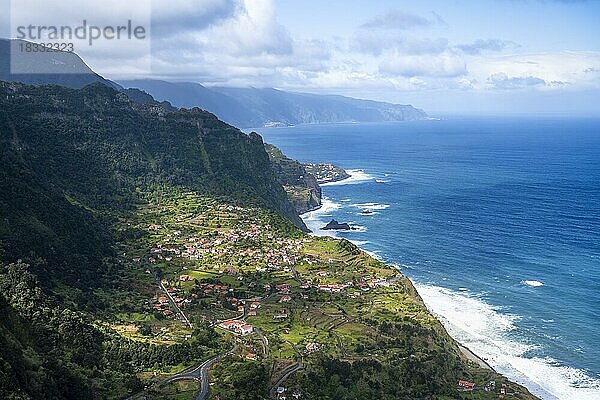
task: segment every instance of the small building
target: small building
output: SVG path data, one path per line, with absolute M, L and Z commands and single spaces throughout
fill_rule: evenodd
M 226 321 L 219 324 L 220 327 L 225 329 L 232 330 L 233 330 L 239 321 L 235 321 L 231 320 L 230 321 Z
M 277 291 L 281 293 L 282 294 L 287 294 L 290 292 L 291 286 L 290 284 L 280 284 L 276 286 Z
M 474 389 L 475 385 L 475 383 L 463 380 L 459 380 L 458 383 L 458 387 L 463 390 L 468 391 L 470 391 Z
M 244 325 L 242 325 L 235 328 L 235 332 L 240 334 L 243 335 L 251 334 L 253 331 L 253 326 L 246 324 Z
M 279 301 L 281 303 L 288 302 L 292 300 L 291 296 L 287 295 L 285 295 L 281 297 Z
M 288 315 L 287 310 L 278 310 L 275 314 L 273 318 L 276 320 L 283 320 L 288 318 Z
M 310 353 L 314 352 L 318 350 L 319 350 L 320 346 L 319 344 L 315 342 L 310 342 L 312 343 L 309 343 L 305 346 L 307 351 Z
M 258 301 L 254 301 L 250 303 L 249 308 L 252 309 L 257 309 L 261 307 L 261 303 Z

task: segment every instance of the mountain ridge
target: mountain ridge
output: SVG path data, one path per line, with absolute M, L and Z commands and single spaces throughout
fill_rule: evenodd
M 172 82 L 150 79 L 139 80 L 118 80 L 117 82 L 124 87 L 144 90 L 160 101 L 168 101 L 178 107 L 190 107 L 197 106 L 212 112 L 224 121 L 243 128 L 284 125 L 293 125 L 311 123 L 350 122 L 371 122 L 417 120 L 428 118 L 424 111 L 412 106 L 352 98 L 338 95 L 322 95 L 310 93 L 289 92 L 271 88 L 208 87 L 194 82 Z

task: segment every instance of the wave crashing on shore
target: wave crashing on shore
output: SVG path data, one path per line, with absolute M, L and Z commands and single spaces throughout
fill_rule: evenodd
M 584 371 L 562 365 L 549 357 L 528 357 L 526 353 L 538 347 L 518 337 L 515 323 L 520 317 L 503 312 L 499 309 L 490 305 L 466 291 L 458 292 L 449 289 L 427 284 L 415 284 L 417 290 L 430 310 L 442 323 L 453 338 L 470 349 L 500 373 L 529 388 L 532 393 L 545 400 L 565 400 L 569 399 L 586 400 L 597 400 L 598 390 L 600 390 L 600 380 L 589 377 Z
M 341 185 L 356 184 L 374 180 L 376 178 L 370 175 L 361 169 L 350 169 L 345 171 L 351 176 L 339 181 L 324 183 L 319 186 L 328 186 Z

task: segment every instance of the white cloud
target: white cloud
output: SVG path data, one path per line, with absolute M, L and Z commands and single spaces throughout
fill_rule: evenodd
M 545 86 L 546 82 L 542 79 L 537 77 L 532 76 L 514 77 L 509 77 L 506 73 L 498 72 L 488 77 L 487 82 L 495 88 L 500 89 L 518 89 L 535 86 Z
M 306 38 L 293 38 L 289 31 L 277 21 L 274 0 L 239 0 L 232 15 L 228 18 L 217 21 L 209 26 L 192 32 L 181 33 L 176 37 L 165 38 L 156 43 L 154 55 L 155 59 L 153 71 L 155 76 L 167 79 L 194 80 L 210 84 L 218 84 L 264 86 L 276 86 L 285 84 L 286 80 L 297 80 L 309 76 L 314 72 L 326 70 L 332 51 L 333 45 L 326 41 Z
M 238 4 L 236 0 L 180 0 L 174 1 L 154 0 L 150 0 L 152 7 L 152 27 L 155 34 L 161 37 L 166 37 L 179 34 L 183 32 L 199 30 L 233 16 Z
M 350 42 L 350 49 L 362 53 L 378 56 L 387 50 L 393 49 L 405 54 L 439 54 L 448 49 L 448 40 L 444 38 L 438 38 L 434 39 L 426 38 L 416 38 L 406 35 L 400 35 L 394 32 L 366 31 L 360 30 Z
M 490 52 L 499 52 L 508 49 L 512 49 L 520 47 L 519 45 L 511 41 L 506 41 L 499 39 L 478 39 L 471 43 L 467 44 L 461 44 L 454 46 L 467 54 L 476 55 L 489 51 Z
M 296 35 L 278 21 L 275 0 L 180 0 L 173 2 L 158 0 L 131 0 L 147 4 L 152 3 L 152 77 L 173 80 L 190 80 L 208 84 L 276 87 L 300 90 L 321 91 L 351 90 L 382 91 L 454 90 L 478 92 L 519 90 L 542 91 L 600 89 L 600 52 L 575 52 L 563 51 L 529 54 L 515 43 L 496 38 L 488 39 L 476 38 L 455 44 L 443 37 L 437 37 L 447 26 L 442 17 L 434 13 L 422 16 L 392 10 L 368 20 L 347 37 L 315 38 Z M 149 76 L 138 66 L 148 61 L 147 57 L 131 57 L 136 53 L 126 46 L 114 47 L 98 45 L 93 53 L 81 53 L 92 68 L 115 79 L 129 77 L 128 73 L 143 77 Z M 126 17 L 126 4 L 115 0 L 90 0 L 89 4 L 99 4 L 103 7 L 87 6 L 87 13 L 93 13 L 99 18 Z M 56 12 L 70 17 L 74 10 L 57 8 Z
M 437 55 L 406 55 L 396 52 L 381 62 L 379 69 L 381 73 L 392 76 L 397 75 L 408 77 L 455 77 L 465 75 L 467 72 L 466 64 L 458 54 L 451 50 L 447 50 Z
M 208 30 L 199 32 L 196 37 L 204 44 L 205 49 L 218 50 L 230 55 L 248 56 L 263 54 L 283 55 L 292 53 L 292 39 L 287 29 L 277 22 L 275 16 L 275 7 L 272 0 L 245 0 L 238 5 L 234 17 L 227 20 L 220 24 L 211 26 Z
M 441 16 L 434 14 L 435 19 L 433 20 L 417 15 L 408 13 L 398 10 L 390 10 L 385 13 L 379 15 L 369 20 L 362 25 L 361 28 L 370 29 L 388 29 L 403 30 L 422 27 L 426 27 L 442 22 Z
M 499 88 L 493 80 L 487 80 L 496 74 L 505 74 L 508 80 L 504 86 L 507 90 L 515 86 L 530 86 L 540 90 L 549 90 L 568 87 L 573 90 L 580 89 L 600 88 L 600 82 L 593 74 L 585 73 L 586 69 L 592 68 L 600 64 L 600 52 L 560 51 L 554 52 L 527 54 L 516 54 L 504 56 L 488 57 L 477 57 L 469 60 L 470 70 L 470 75 L 482 82 L 487 82 L 487 84 L 482 83 L 478 88 L 483 89 L 491 83 L 493 88 Z M 523 84 L 534 82 L 531 77 L 543 80 L 544 84 L 527 85 Z M 497 78 L 504 75 L 496 75 Z

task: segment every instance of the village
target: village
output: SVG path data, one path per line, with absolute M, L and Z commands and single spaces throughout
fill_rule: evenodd
M 135 250 L 128 255 L 131 265 L 155 283 L 155 294 L 147 300 L 150 330 L 155 337 L 143 340 L 167 339 L 176 342 L 189 340 L 194 326 L 210 326 L 220 332 L 224 339 L 236 344 L 237 358 L 249 362 L 270 362 L 275 376 L 286 377 L 272 388 L 272 397 L 289 398 L 294 394 L 293 373 L 317 357 L 328 356 L 351 359 L 355 357 L 384 357 L 372 339 L 378 335 L 376 326 L 385 322 L 409 318 L 425 326 L 438 323 L 426 310 L 401 273 L 372 258 L 348 242 L 325 238 L 316 238 L 302 234 L 284 234 L 287 229 L 262 210 L 226 205 L 189 195 L 178 198 L 171 207 L 145 210 L 138 226 L 148 234 L 128 247 Z M 471 378 L 457 381 L 457 389 L 464 393 L 492 388 Z M 218 379 L 213 390 L 219 393 Z

